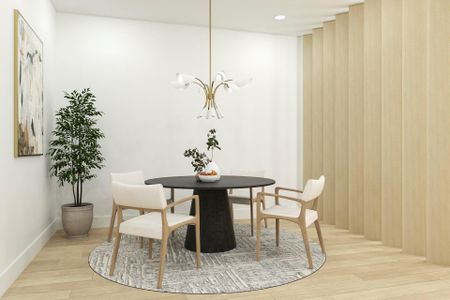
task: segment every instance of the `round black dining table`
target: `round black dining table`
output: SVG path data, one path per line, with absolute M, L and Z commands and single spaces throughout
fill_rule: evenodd
M 228 189 L 254 188 L 267 186 L 275 184 L 275 180 L 261 177 L 239 176 L 233 176 L 223 175 L 218 182 L 211 183 L 203 182 L 198 182 L 194 176 L 179 176 L 155 178 L 146 180 L 145 184 L 149 185 L 154 184 L 161 184 L 164 188 L 179 189 L 192 189 L 194 195 L 198 195 L 200 200 L 200 222 L 201 252 L 208 253 L 222 252 L 231 250 L 236 247 L 236 241 L 228 196 Z M 188 225 L 185 243 L 185 248 L 192 251 L 196 251 L 195 240 L 195 227 L 192 225 Z M 190 215 L 195 215 L 195 202 L 191 201 Z

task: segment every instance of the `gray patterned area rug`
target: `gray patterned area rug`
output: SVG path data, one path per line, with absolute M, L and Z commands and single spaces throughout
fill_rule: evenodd
M 255 248 L 256 238 L 249 235 L 249 225 L 235 224 L 235 231 L 237 243 L 237 248 L 228 252 L 216 253 L 201 253 L 202 267 L 198 270 L 195 265 L 195 253 L 184 248 L 185 229 L 177 230 L 174 237 L 169 238 L 167 261 L 161 290 L 156 288 L 159 265 L 159 257 L 160 241 L 154 241 L 153 246 L 153 260 L 148 259 L 148 245 L 141 249 L 137 237 L 123 236 L 119 250 L 115 273 L 112 277 L 108 275 L 113 243 L 104 243 L 96 247 L 89 256 L 90 267 L 101 276 L 112 281 L 128 286 L 148 290 L 163 292 L 196 294 L 234 293 L 258 290 L 286 284 L 306 277 L 317 271 L 325 262 L 326 258 L 317 243 L 311 241 L 314 269 L 308 269 L 306 255 L 302 238 L 300 233 L 281 231 L 280 236 L 280 247 L 275 247 L 275 230 L 262 228 L 261 259 L 258 263 L 255 257 Z

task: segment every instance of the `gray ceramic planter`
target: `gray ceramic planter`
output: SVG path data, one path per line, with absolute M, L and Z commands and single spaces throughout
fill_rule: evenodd
M 93 219 L 93 203 L 83 203 L 83 206 L 77 207 L 73 206 L 73 204 L 65 204 L 61 206 L 62 216 L 62 225 L 69 239 L 73 239 L 87 237 L 92 225 Z

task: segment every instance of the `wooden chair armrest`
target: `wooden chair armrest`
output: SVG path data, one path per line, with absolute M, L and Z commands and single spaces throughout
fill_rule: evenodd
M 303 204 L 301 205 L 306 205 L 307 203 L 306 201 L 296 198 L 282 195 L 270 193 L 262 192 L 258 192 L 256 201 L 258 202 L 261 201 L 262 197 L 265 196 L 269 196 L 283 199 L 297 202 Z
M 130 206 L 120 205 L 116 204 L 117 208 L 119 208 L 119 207 L 123 210 L 129 209 L 141 211 L 148 212 L 160 212 L 163 210 L 159 209 L 150 209 L 142 207 L 138 207 Z
M 299 193 L 303 193 L 303 190 L 290 188 L 280 187 L 276 187 L 275 190 L 275 194 L 278 194 L 278 191 L 282 190 L 287 191 L 295 192 Z
M 186 202 L 190 200 L 194 200 L 196 201 L 196 205 L 198 206 L 199 196 L 197 195 L 191 195 L 193 196 L 189 196 L 176 200 L 168 205 L 167 205 L 166 209 L 169 209 L 176 206 Z

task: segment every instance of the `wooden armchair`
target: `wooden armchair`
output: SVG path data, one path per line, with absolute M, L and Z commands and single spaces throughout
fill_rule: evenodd
M 261 192 L 257 194 L 257 212 L 256 235 L 256 259 L 260 261 L 260 248 L 261 222 L 263 219 L 272 218 L 276 219 L 276 245 L 279 246 L 279 241 L 280 219 L 290 221 L 299 225 L 302 234 L 308 261 L 309 268 L 313 268 L 312 258 L 308 238 L 307 227 L 314 223 L 316 228 L 322 251 L 325 254 L 325 249 L 319 223 L 317 209 L 318 199 L 323 190 L 325 182 L 325 177 L 321 176 L 318 180 L 311 179 L 306 183 L 304 191 L 289 188 L 275 187 L 275 194 Z M 262 200 L 264 196 L 275 197 L 275 205 L 266 209 L 262 208 Z M 298 205 L 297 207 L 285 206 L 280 205 L 279 199 L 283 199 L 296 202 Z M 286 191 L 299 193 L 301 197 L 297 198 L 280 195 L 280 191 Z
M 123 173 L 111 173 L 111 182 L 118 182 L 126 184 L 135 185 L 144 185 L 144 175 L 142 171 L 138 170 L 138 171 L 127 172 Z M 112 207 L 112 211 L 109 228 L 108 233 L 107 241 L 110 242 L 112 237 L 117 213 L 117 207 L 113 199 Z M 168 204 L 173 203 L 174 199 L 174 189 L 171 189 L 170 194 L 170 198 L 166 200 Z M 139 209 L 139 214 L 142 215 L 145 213 L 143 209 Z M 170 212 L 174 213 L 174 208 L 172 207 Z M 143 245 L 143 239 L 141 239 L 141 249 Z
M 161 288 L 165 264 L 165 259 L 167 251 L 167 243 L 170 233 L 182 226 L 190 224 L 195 225 L 196 235 L 196 264 L 198 269 L 201 263 L 200 258 L 200 226 L 199 197 L 195 195 L 183 198 L 167 205 L 162 185 L 145 185 L 139 186 L 113 182 L 112 185 L 112 193 L 117 207 L 118 215 L 118 229 L 116 232 L 116 236 L 109 273 L 112 277 L 114 273 L 120 242 L 122 234 L 127 234 L 149 239 L 149 258 L 152 258 L 152 248 L 153 240 L 157 239 L 161 240 L 160 263 L 157 288 Z M 195 215 L 193 216 L 171 213 L 168 210 L 180 204 L 191 200 L 195 200 Z M 135 217 L 125 221 L 123 219 L 123 209 L 142 209 L 149 213 Z

